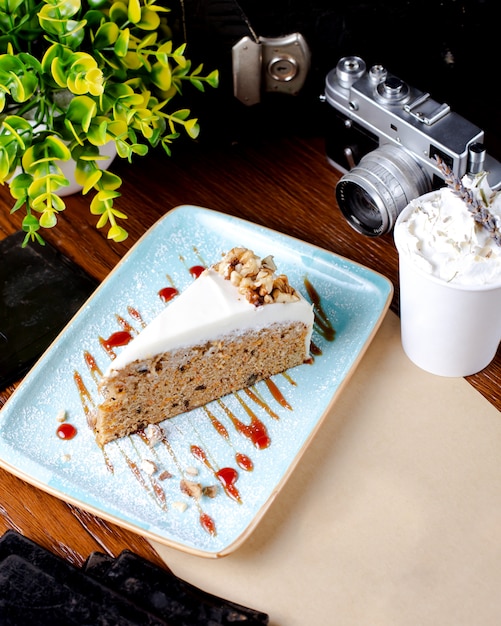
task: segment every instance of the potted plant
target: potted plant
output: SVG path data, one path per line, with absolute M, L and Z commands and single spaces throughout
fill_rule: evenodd
M 35 239 L 43 243 L 40 229 L 56 226 L 58 213 L 66 208 L 61 194 L 70 182 L 61 169 L 63 162 L 73 160 L 75 179 L 84 194 L 95 191 L 89 210 L 98 217 L 97 228 L 108 227 L 107 237 L 118 242 L 127 238 L 127 232 L 118 222 L 126 217 L 115 205 L 122 179 L 102 166 L 108 158 L 102 153 L 105 146 L 112 146 L 118 156 L 131 161 L 133 157 L 145 155 L 151 147 L 161 146 L 169 156 L 171 143 L 182 133 L 193 139 L 199 135 L 199 125 L 188 108 L 176 108 L 173 102 L 181 94 L 185 82 L 203 92 L 206 85 L 217 87 L 218 70 L 202 76 L 203 65 L 194 66 L 185 56 L 185 44 L 175 47 L 166 19 L 169 10 L 152 0 L 0 0 L 0 182 L 8 184 L 14 200 L 12 212 L 24 210 L 22 228 L 26 233 L 24 244 Z

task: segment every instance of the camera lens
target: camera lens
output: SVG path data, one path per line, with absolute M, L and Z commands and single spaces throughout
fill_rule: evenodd
M 387 233 L 391 230 L 399 214 L 411 200 L 431 190 L 431 180 L 417 161 L 404 149 L 388 143 L 364 156 L 356 166 L 342 177 L 336 187 L 336 198 L 341 211 L 351 226 L 362 234 L 374 237 Z

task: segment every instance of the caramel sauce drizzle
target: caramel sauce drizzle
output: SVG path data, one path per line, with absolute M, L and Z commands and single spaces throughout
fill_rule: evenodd
M 155 445 L 152 445 L 149 440 L 143 428 L 135 433 L 143 442 L 148 448 L 149 450 L 152 454 L 159 462 L 160 458 L 156 449 Z
M 320 347 L 318 347 L 312 340 L 310 343 L 310 351 L 313 355 L 314 356 L 320 356 L 322 355 L 322 351 Z
M 97 386 L 102 377 L 102 373 L 100 369 L 97 364 L 95 359 L 91 353 L 87 351 L 84 351 L 84 360 L 90 373 L 92 378 Z
M 215 415 L 209 410 L 207 406 L 201 407 L 209 418 L 212 424 L 216 431 L 221 436 L 233 447 L 230 439 L 228 431 L 221 421 L 217 419 Z M 246 471 L 252 471 L 254 467 L 253 461 L 246 455 L 240 452 L 235 452 L 235 459 L 240 468 Z
M 267 412 L 269 416 L 276 420 L 280 419 L 278 415 L 274 412 L 268 404 L 258 392 L 255 386 L 251 388 L 249 387 L 242 390 L 250 399 Z
M 129 333 L 130 335 L 134 334 L 138 334 L 137 333 L 130 323 L 126 321 L 123 317 L 117 314 L 116 317 L 118 324 L 124 331 Z
M 110 473 L 114 474 L 114 467 L 105 449 L 105 447 L 101 447 L 101 449 L 103 456 L 106 468 Z
M 192 248 L 194 253 L 198 258 L 201 264 L 202 265 L 206 267 L 207 266 L 207 262 L 203 257 L 196 246 L 192 246 L 194 247 Z
M 160 442 L 167 450 L 178 470 L 181 475 L 184 475 L 184 471 L 182 466 L 177 457 L 167 437 L 163 437 Z
M 333 341 L 335 338 L 335 331 L 322 306 L 321 298 L 316 290 L 311 283 L 308 278 L 304 278 L 304 284 L 310 298 L 314 306 L 314 311 L 316 330 L 328 341 Z
M 139 312 L 133 307 L 128 305 L 127 309 L 130 316 L 141 325 L 142 328 L 145 328 L 147 324 L 143 319 Z
M 163 503 L 166 510 L 167 505 L 165 492 L 158 482 L 154 475 L 148 475 L 149 480 L 152 488 L 158 500 Z M 143 430 L 138 433 L 143 441 L 146 440 L 149 449 L 155 456 L 158 461 L 158 456 L 153 446 L 150 445 L 150 444 Z M 138 457 L 141 459 L 142 457 L 135 444 L 134 438 L 129 434 L 129 440 Z
M 297 386 L 297 385 L 296 381 L 294 381 L 288 372 L 282 372 L 281 375 L 283 377 L 293 386 Z
M 293 410 L 292 406 L 289 403 L 285 398 L 278 387 L 272 379 L 270 377 L 264 381 L 274 399 L 284 408 L 289 410 Z
M 206 414 L 209 418 L 213 426 L 220 436 L 229 441 L 229 435 L 228 431 L 221 421 L 217 419 L 215 415 L 209 410 L 207 406 L 203 406 L 202 408 Z
M 94 401 L 91 395 L 87 389 L 79 372 L 75 370 L 73 376 L 75 384 L 76 384 L 80 399 L 85 416 L 88 418 L 96 408 Z
M 233 393 L 234 397 L 236 397 L 251 419 L 250 424 L 245 424 L 237 418 L 235 414 L 230 410 L 228 406 L 219 399 L 217 401 L 219 405 L 230 419 L 238 433 L 239 433 L 251 440 L 255 447 L 259 449 L 266 449 L 271 443 L 266 427 L 256 415 L 237 393 Z
M 149 496 L 152 497 L 162 510 L 167 511 L 167 505 L 165 493 L 164 491 L 156 479 L 152 476 L 148 476 L 150 485 L 149 486 L 145 479 L 143 473 L 135 462 L 127 455 L 118 442 L 117 441 L 117 446 L 133 475 Z M 130 435 L 128 440 L 131 440 Z

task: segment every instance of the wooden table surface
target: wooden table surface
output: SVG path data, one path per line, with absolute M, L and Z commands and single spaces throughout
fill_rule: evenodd
M 88 210 L 90 198 L 77 195 L 67 198 L 67 208 L 55 230 L 46 232 L 45 238 L 101 282 L 125 253 L 149 227 L 169 210 L 184 203 L 203 206 L 243 218 L 296 237 L 361 263 L 387 276 L 396 287 L 391 309 L 398 313 L 398 278 L 397 255 L 391 234 L 373 240 L 358 234 L 349 227 L 336 206 L 333 189 L 340 174 L 330 167 L 325 158 L 323 140 L 318 137 L 258 139 L 244 144 L 211 146 L 196 144 L 174 148 L 174 157 L 168 158 L 162 153 L 155 153 L 130 165 L 116 160 L 111 169 L 123 177 L 122 196 L 116 204 L 128 214 L 127 227 L 130 237 L 120 245 L 107 241 L 104 232 L 94 229 L 96 219 Z M 0 532 L 14 528 L 77 565 L 81 565 L 91 551 L 99 550 L 115 556 L 122 550 L 128 548 L 159 564 L 160 558 L 144 538 L 102 520 L 39 490 L 0 469 Z M 501 410 L 501 350 L 490 367 L 466 380 L 497 408 Z M 0 190 L 0 239 L 20 229 L 20 216 L 10 215 L 11 199 L 7 187 Z M 17 383 L 0 391 L 0 408 L 15 389 Z

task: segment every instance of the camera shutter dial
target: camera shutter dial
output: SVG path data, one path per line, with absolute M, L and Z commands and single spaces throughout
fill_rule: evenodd
M 343 57 L 338 63 L 336 67 L 336 75 L 340 85 L 346 88 L 350 88 L 353 83 L 364 75 L 366 70 L 366 64 L 360 57 L 352 56 L 347 57 Z
M 400 102 L 408 97 L 410 90 L 408 84 L 394 76 L 389 76 L 382 82 L 378 84 L 376 89 L 379 97 L 389 103 Z
M 383 81 L 387 78 L 388 73 L 385 67 L 381 64 L 377 64 L 372 66 L 369 71 L 368 76 L 372 83 L 377 84 Z

